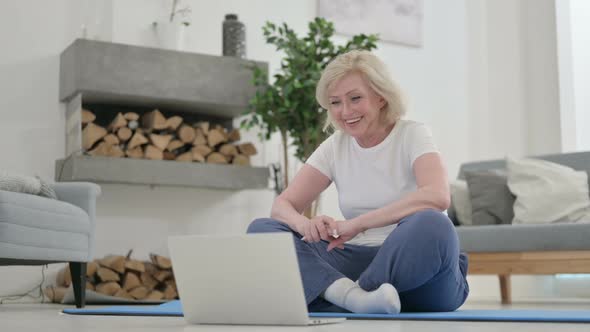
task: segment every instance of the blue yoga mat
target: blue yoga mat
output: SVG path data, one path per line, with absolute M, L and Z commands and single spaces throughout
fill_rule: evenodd
M 310 313 L 310 317 L 322 318 L 329 317 L 343 317 L 349 319 L 372 320 L 435 320 L 458 321 L 501 321 L 524 322 L 556 322 L 579 323 L 590 323 L 590 311 L 574 310 L 463 310 L 451 312 L 421 313 L 403 313 L 395 315 L 389 314 L 366 314 L 344 313 Z M 86 315 L 109 315 L 132 316 L 172 316 L 176 317 L 183 316 L 182 307 L 180 301 L 172 301 L 161 305 L 153 306 L 116 306 L 104 308 L 90 309 L 64 309 L 63 312 L 67 314 Z

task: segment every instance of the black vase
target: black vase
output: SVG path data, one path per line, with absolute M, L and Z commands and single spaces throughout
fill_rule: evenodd
M 227 14 L 223 23 L 223 27 L 222 31 L 223 37 L 223 56 L 232 56 L 241 58 L 245 58 L 246 54 L 245 31 L 245 25 L 239 21 L 236 14 Z

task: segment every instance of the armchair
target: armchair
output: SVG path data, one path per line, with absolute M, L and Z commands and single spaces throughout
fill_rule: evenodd
M 0 265 L 41 265 L 60 262 L 69 262 L 72 278 L 76 307 L 80 308 L 85 305 L 86 263 L 93 259 L 94 253 L 96 199 L 101 193 L 100 187 L 94 183 L 76 182 L 51 184 L 59 200 L 39 196 L 0 190 Z

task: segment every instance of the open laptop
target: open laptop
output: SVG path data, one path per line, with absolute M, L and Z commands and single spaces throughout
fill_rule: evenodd
M 168 243 L 176 281 L 186 321 L 192 324 L 241 324 L 264 325 L 311 325 L 341 322 L 345 318 L 309 318 L 292 235 L 287 233 L 265 233 L 242 235 L 194 235 L 169 237 Z

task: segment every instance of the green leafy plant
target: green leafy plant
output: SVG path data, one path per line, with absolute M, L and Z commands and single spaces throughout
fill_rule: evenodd
M 288 137 L 296 148 L 295 157 L 302 161 L 306 160 L 311 154 L 328 135 L 323 129 L 326 116 L 325 112 L 315 100 L 315 89 L 323 69 L 336 56 L 354 49 L 372 50 L 376 48 L 377 35 L 357 34 L 343 45 L 336 46 L 331 39 L 334 33 L 334 25 L 323 18 L 317 18 L 308 24 L 309 31 L 305 37 L 300 38 L 284 22 L 280 27 L 268 21 L 263 27 L 263 33 L 267 43 L 276 46 L 276 50 L 284 53 L 278 73 L 274 75 L 274 82 L 269 84 L 267 72 L 256 66 L 252 66 L 253 82 L 257 88 L 257 93 L 251 100 L 247 114 L 252 115 L 241 122 L 243 128 L 259 127 L 261 139 L 269 140 L 273 133 L 280 132 L 283 146 L 284 176 L 284 185 L 288 185 Z

